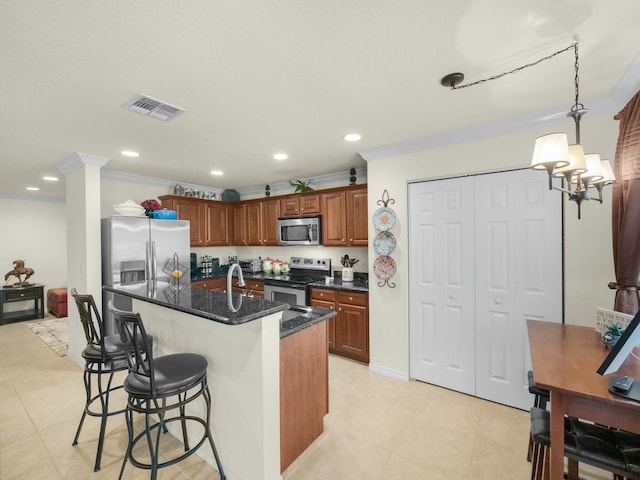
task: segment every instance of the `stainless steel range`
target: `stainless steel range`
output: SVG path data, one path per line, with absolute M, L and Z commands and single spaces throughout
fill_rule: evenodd
M 290 264 L 290 270 L 287 275 L 277 276 L 264 279 L 264 293 L 265 299 L 289 303 L 291 305 L 300 305 L 309 306 L 310 302 L 310 284 L 317 281 L 322 280 L 331 275 L 331 258 L 321 258 L 291 257 Z

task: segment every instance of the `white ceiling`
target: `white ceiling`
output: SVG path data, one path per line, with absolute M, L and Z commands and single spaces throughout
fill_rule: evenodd
M 103 169 L 219 188 L 244 188 L 365 167 L 364 158 L 377 158 L 393 152 L 456 140 L 472 130 L 565 114 L 573 103 L 573 54 L 568 52 L 514 75 L 466 89 L 451 91 L 440 86 L 440 77 L 459 70 L 472 82 L 531 62 L 572 44 L 575 34 L 580 36 L 580 99 L 588 108 L 614 111 L 622 106 L 640 86 L 639 36 L 640 4 L 637 0 L 520 0 L 470 0 L 445 2 L 436 0 L 270 0 L 266 1 L 170 0 L 1 0 L 0 5 L 0 196 L 64 197 L 64 179 L 53 185 L 41 181 L 42 175 L 61 175 L 57 168 L 76 151 L 111 159 Z M 122 105 L 139 92 L 185 108 L 186 112 L 165 123 L 124 109 Z M 344 143 L 342 136 L 355 131 L 363 136 L 359 143 Z M 129 160 L 119 153 L 125 148 L 140 151 L 141 157 Z M 289 154 L 289 160 L 276 163 L 271 156 L 280 150 Z M 212 168 L 224 170 L 222 178 L 209 175 Z M 41 187 L 40 192 L 26 192 L 28 184 Z

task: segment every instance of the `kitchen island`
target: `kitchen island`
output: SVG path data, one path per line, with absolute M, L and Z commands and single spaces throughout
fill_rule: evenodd
M 209 360 L 208 379 L 213 399 L 211 420 L 212 430 L 227 477 L 231 480 L 281 479 L 280 441 L 298 441 L 288 436 L 281 439 L 280 430 L 281 409 L 280 372 L 281 333 L 288 339 L 290 352 L 297 337 L 305 339 L 308 331 L 314 336 L 326 329 L 326 320 L 336 313 L 322 309 L 304 309 L 291 311 L 288 304 L 232 294 L 233 309 L 229 308 L 226 294 L 200 288 L 191 288 L 188 284 L 159 293 L 154 298 L 104 286 L 108 291 L 129 296 L 133 299 L 133 311 L 140 313 L 147 331 L 154 336 L 154 355 L 159 356 L 179 352 L 190 352 L 202 354 Z M 206 447 L 197 451 L 209 464 L 215 465 L 212 452 Z M 297 379 L 286 374 L 290 387 L 295 390 Z M 313 354 L 313 365 L 317 365 L 323 354 Z M 193 408 L 204 408 L 204 404 Z

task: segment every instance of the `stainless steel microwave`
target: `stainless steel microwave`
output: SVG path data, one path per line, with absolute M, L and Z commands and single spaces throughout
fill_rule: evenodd
M 299 217 L 282 217 L 278 219 L 278 242 L 282 245 L 322 245 L 321 216 L 301 216 Z

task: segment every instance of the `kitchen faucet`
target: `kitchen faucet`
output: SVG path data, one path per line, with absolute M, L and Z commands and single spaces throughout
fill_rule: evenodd
M 242 295 L 240 295 L 240 303 L 236 308 L 233 304 L 232 297 L 232 279 L 234 270 L 238 269 L 238 286 L 244 288 L 245 284 L 242 272 L 239 263 L 235 263 L 230 266 L 227 277 L 227 294 L 228 306 L 232 311 L 237 312 L 239 309 L 242 302 Z

